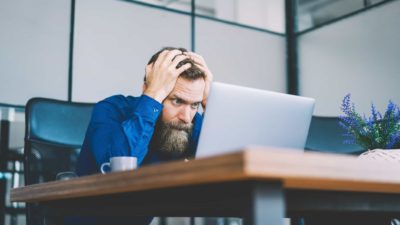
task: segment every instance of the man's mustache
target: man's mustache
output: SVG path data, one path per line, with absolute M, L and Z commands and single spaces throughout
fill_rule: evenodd
M 170 121 L 172 122 L 168 122 L 164 124 L 169 128 L 178 130 L 185 131 L 188 133 L 191 131 L 193 125 L 192 123 L 188 124 L 182 123 L 183 122 Z

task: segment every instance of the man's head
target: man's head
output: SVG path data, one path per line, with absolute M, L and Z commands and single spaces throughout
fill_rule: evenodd
M 200 79 L 200 78 L 204 79 L 205 77 L 204 71 L 200 70 L 200 69 L 195 63 L 192 59 L 188 58 L 184 60 L 183 60 L 178 64 L 176 68 L 179 68 L 187 63 L 191 64 L 191 67 L 180 74 L 180 76 L 189 80 L 193 80 Z M 185 48 L 165 47 L 153 55 L 150 59 L 147 64 L 148 65 L 155 63 L 159 56 L 163 51 L 167 51 L 178 50 L 184 53 L 188 52 Z M 144 76 L 144 82 L 146 85 L 146 76 Z
M 205 84 L 205 73 L 197 67 L 194 61 L 189 58 L 187 58 L 178 63 L 176 69 L 188 63 L 192 64 L 190 68 L 182 72 L 177 79 L 174 88 L 164 100 L 163 103 L 163 110 L 155 128 L 152 143 L 158 149 L 164 153 L 174 155 L 181 155 L 187 152 L 193 126 L 192 121 L 203 99 Z M 183 53 L 187 52 L 187 50 L 183 48 L 169 48 L 164 48 L 151 57 L 148 65 L 153 64 L 157 61 L 159 54 L 164 51 L 179 50 Z M 146 85 L 146 77 L 145 79 L 145 87 Z

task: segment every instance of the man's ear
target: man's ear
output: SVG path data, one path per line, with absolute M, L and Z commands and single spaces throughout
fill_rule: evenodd
M 142 88 L 142 92 L 144 92 L 147 88 L 147 87 L 146 83 L 143 83 Z

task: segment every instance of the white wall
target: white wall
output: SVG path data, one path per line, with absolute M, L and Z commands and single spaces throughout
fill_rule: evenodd
M 77 0 L 75 8 L 75 21 L 73 57 L 72 101 L 95 102 L 113 94 L 140 95 L 145 65 L 151 55 L 161 48 L 167 46 L 180 46 L 190 49 L 190 16 L 117 0 Z M 70 0 L 34 0 L 1 0 L 0 5 L 0 28 L 3 32 L 0 36 L 0 103 L 24 105 L 29 98 L 39 96 L 66 100 L 68 96 L 68 80 L 70 16 Z M 197 51 L 204 55 L 214 74 L 216 80 L 220 81 L 285 92 L 285 46 L 283 37 L 209 20 L 196 19 L 196 39 Z M 244 18 L 244 11 L 239 14 Z
M 285 0 L 215 0 L 214 8 L 215 10 L 215 17 L 219 19 L 231 21 L 242 24 L 260 28 L 280 33 L 285 33 Z
M 285 37 L 240 27 L 231 26 L 206 19 L 197 18 L 196 21 L 196 46 L 197 52 L 203 55 L 214 75 L 216 81 L 224 82 L 258 88 L 272 90 L 282 92 L 286 92 L 285 41 Z
M 73 101 L 95 102 L 114 94 L 137 95 L 141 93 L 144 71 L 144 67 L 151 55 L 164 46 L 182 46 L 190 49 L 190 16 L 164 11 L 143 6 L 114 0 L 82 0 L 77 2 L 76 7 L 73 86 Z M 201 19 L 196 19 L 196 50 L 204 56 L 215 76 L 216 80 L 220 81 L 285 92 L 285 68 L 284 64 L 285 56 L 285 43 L 283 37 L 239 27 L 235 27 L 223 23 Z M 249 40 L 245 45 L 242 40 Z
M 399 18 L 400 6 L 400 1 L 394 1 L 368 11 L 302 35 L 299 40 L 299 51 L 300 91 L 301 95 L 317 98 L 315 112 L 319 115 L 337 115 L 341 113 L 339 107 L 343 98 L 347 93 L 351 93 L 359 111 L 369 114 L 369 108 L 372 101 L 377 105 L 380 110 L 384 110 L 389 99 L 400 105 L 400 94 L 399 90 L 400 78 L 400 22 Z
M 239 23 L 252 25 L 253 26 L 262 28 L 281 33 L 285 33 L 285 0 L 237 0 L 236 3 L 237 20 Z
M 140 94 L 143 82 L 144 68 L 152 54 L 166 46 L 190 47 L 190 17 L 188 16 L 115 0 L 78 0 L 76 6 L 73 83 L 73 93 L 72 97 L 74 101 L 95 102 L 114 94 L 135 95 Z
M 17 105 L 25 105 L 28 99 L 35 96 L 51 97 L 61 99 L 67 99 L 68 91 L 68 69 L 70 18 L 70 0 L 37 0 L 33 1 L 29 0 L 0 0 L 0 7 L 0 102 Z

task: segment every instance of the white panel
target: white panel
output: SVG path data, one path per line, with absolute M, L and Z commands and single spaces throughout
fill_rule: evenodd
M 70 0 L 37 0 L 33 1 L 29 0 L 0 0 L 0 28 L 1 32 L 0 39 L 0 102 L 20 105 L 24 105 L 30 97 L 40 96 L 62 99 L 67 99 L 68 89 L 68 66 L 69 44 L 70 20 Z
M 145 66 L 152 55 L 161 48 L 167 46 L 190 47 L 190 16 L 116 0 L 78 0 L 76 6 L 74 61 L 73 86 L 73 101 L 96 102 L 113 94 L 140 95 L 142 86 Z
M 236 10 L 237 22 L 248 25 L 262 28 L 281 33 L 285 33 L 285 1 L 281 0 L 236 0 Z
M 369 114 L 369 108 L 372 100 L 380 110 L 384 110 L 388 100 L 392 99 L 395 103 L 400 104 L 400 94 L 399 90 L 400 78 L 400 22 L 399 18 L 400 8 L 400 1 L 394 1 L 373 9 L 302 35 L 299 41 L 300 77 L 300 91 L 302 95 L 317 98 L 315 113 L 319 115 L 330 115 L 335 116 L 341 113 L 339 108 L 342 99 L 347 93 L 351 93 L 359 111 Z
M 282 92 L 286 92 L 285 44 L 285 38 L 277 35 L 241 27 L 235 26 L 200 18 L 196 18 L 196 48 L 199 53 L 203 55 L 214 75 L 216 81 L 218 81 L 252 87 Z
M 200 1 L 196 1 L 196 14 L 215 18 L 236 23 L 243 24 L 268 30 L 281 33 L 285 32 L 285 0 L 202 0 Z

